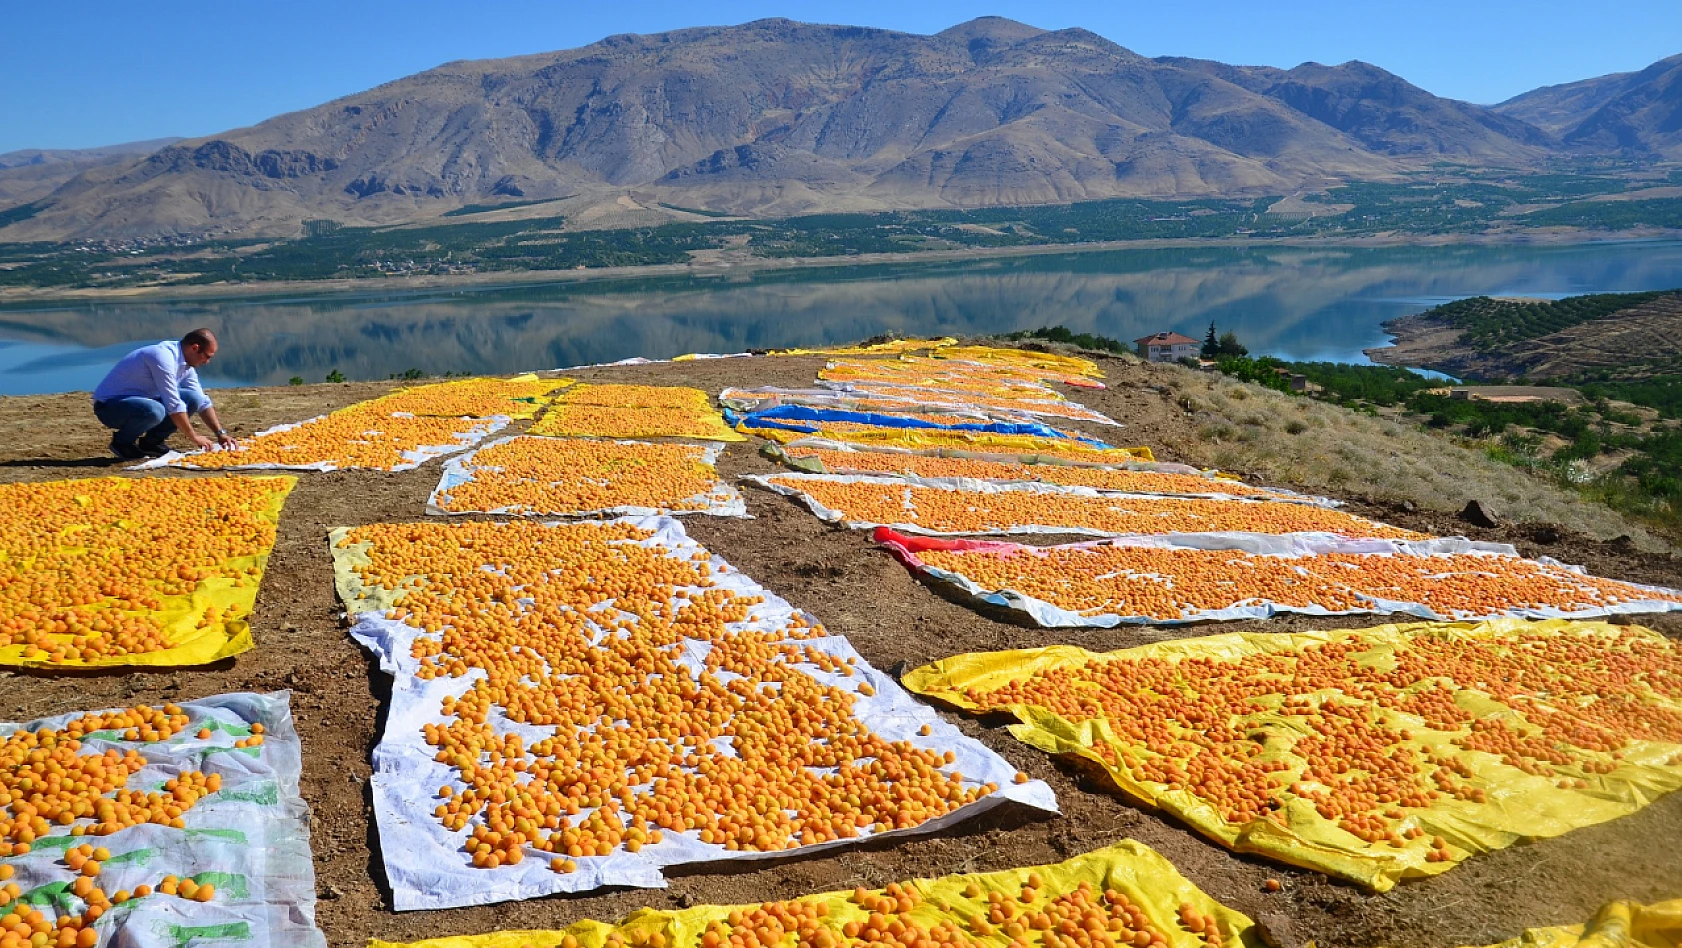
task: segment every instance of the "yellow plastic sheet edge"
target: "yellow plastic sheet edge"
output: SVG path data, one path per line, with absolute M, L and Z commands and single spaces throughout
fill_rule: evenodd
M 1038 872 L 1048 897 L 1073 891 L 1085 880 L 1100 892 L 1112 887 L 1143 908 L 1152 923 L 1168 936 L 1170 948 L 1207 948 L 1201 937 L 1181 928 L 1177 915 L 1180 904 L 1188 903 L 1203 914 L 1215 917 L 1226 935 L 1225 948 L 1260 948 L 1262 943 L 1251 919 L 1217 902 L 1186 879 L 1164 857 L 1138 841 L 1126 840 L 1055 865 L 911 881 L 922 898 L 909 914 L 926 928 L 943 919 L 985 913 L 987 892 L 998 891 L 1016 897 L 1031 872 Z M 610 935 L 617 932 L 630 943 L 636 935 L 662 934 L 667 948 L 697 948 L 708 923 L 726 918 L 732 911 L 751 910 L 756 906 L 703 905 L 676 911 L 637 910 L 615 926 L 588 919 L 561 931 L 508 931 L 482 935 L 445 937 L 404 944 L 371 939 L 370 948 L 555 948 L 570 934 L 582 948 L 604 948 Z M 852 891 L 841 891 L 808 896 L 790 901 L 825 903 L 829 911 L 824 921 L 844 946 L 852 940 L 838 936 L 845 922 L 866 920 L 868 913 L 852 901 Z M 978 943 L 1004 948 L 1012 940 L 1001 932 L 976 939 Z M 974 900 L 963 895 L 964 888 L 973 881 L 983 890 Z M 949 912 L 939 912 L 940 902 L 948 904 Z
M 58 662 L 23 659 L 24 645 L 0 647 L 0 666 L 58 670 L 118 666 L 186 666 L 207 664 L 251 650 L 254 646 L 247 617 L 253 609 L 271 548 L 251 557 L 242 557 L 227 561 L 227 565 L 239 567 L 255 564 L 259 571 L 256 580 L 243 587 L 235 587 L 230 579 L 218 576 L 203 580 L 191 597 L 170 597 L 160 625 L 176 644 L 170 648 L 152 652 L 100 658 L 91 662 L 77 659 Z M 281 482 L 283 489 L 271 493 L 260 516 L 278 525 L 280 513 L 298 478 L 289 474 L 242 478 Z M 242 618 L 226 618 L 202 629 L 197 627 L 197 621 L 211 605 L 224 615 L 231 610 Z
M 1460 750 L 1461 756 L 1474 762 L 1478 778 L 1497 770 L 1500 782 L 1485 784 L 1489 799 L 1482 804 L 1456 799 L 1440 800 L 1430 808 L 1411 810 L 1408 824 L 1444 838 L 1454 859 L 1429 863 L 1424 837 L 1400 849 L 1363 842 L 1318 815 L 1307 801 L 1296 799 L 1285 808 L 1286 826 L 1260 819 L 1241 825 L 1229 824 L 1217 809 L 1189 791 L 1134 780 L 1124 768 L 1108 764 L 1093 748 L 1112 737 L 1103 720 L 1072 721 L 1042 709 L 1015 705 L 1008 709 L 1021 722 L 1008 728 L 1017 739 L 1044 752 L 1081 758 L 1105 772 L 1123 795 L 1172 814 L 1226 847 L 1348 879 L 1382 893 L 1402 879 L 1444 873 L 1474 853 L 1503 848 L 1525 839 L 1546 838 L 1632 814 L 1664 794 L 1682 788 L 1682 766 L 1667 764 L 1682 747 L 1658 742 L 1634 741 L 1611 772 L 1595 778 L 1589 791 L 1560 789 L 1551 778 L 1526 775 L 1501 763 L 1496 755 Z M 1126 658 L 1176 660 L 1202 658 L 1229 661 L 1252 655 L 1299 649 L 1357 635 L 1380 649 L 1392 649 L 1418 634 L 1470 638 L 1550 631 L 1612 635 L 1627 631 L 1665 641 L 1659 634 L 1643 628 L 1556 619 L 1544 620 L 1496 619 L 1481 623 L 1461 622 L 1393 624 L 1358 630 L 1331 630 L 1294 633 L 1232 633 L 1157 643 L 1103 654 L 1068 645 L 959 655 L 910 671 L 901 681 L 911 691 L 969 711 L 977 709 L 964 695 L 969 688 L 991 689 L 1058 668 Z M 1414 722 L 1415 743 L 1446 746 L 1450 738 Z M 1504 711 L 1506 707 L 1479 695 L 1480 715 Z
M 1489 948 L 1679 948 L 1682 944 L 1682 898 L 1646 905 L 1628 901 L 1611 902 L 1602 907 L 1590 922 L 1578 925 L 1528 929 L 1521 935 Z

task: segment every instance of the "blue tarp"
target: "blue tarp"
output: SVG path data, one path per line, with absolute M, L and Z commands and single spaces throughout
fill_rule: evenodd
M 919 419 L 890 414 L 818 408 L 784 404 L 731 419 L 734 413 L 727 411 L 726 418 L 747 429 L 770 428 L 807 433 L 818 433 L 825 422 L 849 422 L 889 428 L 966 431 L 1074 440 L 1099 448 L 1111 448 L 1104 442 L 1067 432 L 1036 422 L 1005 423 L 999 422 L 980 422 L 945 425 Z

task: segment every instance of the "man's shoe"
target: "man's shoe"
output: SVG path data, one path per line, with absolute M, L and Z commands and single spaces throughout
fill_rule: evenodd
M 110 444 L 110 449 L 117 458 L 125 460 L 139 460 L 147 457 L 137 444 L 126 444 L 119 441 L 114 437 Z
M 136 446 L 141 455 L 151 458 L 161 457 L 168 454 L 171 450 L 165 441 L 150 441 L 142 439 Z

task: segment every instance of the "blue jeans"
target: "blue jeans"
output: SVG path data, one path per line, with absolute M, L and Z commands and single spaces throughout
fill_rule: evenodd
M 176 429 L 160 400 L 136 396 L 95 403 L 94 413 L 103 426 L 116 430 L 114 441 L 127 445 L 133 445 L 142 440 L 155 444 L 162 444 Z M 209 403 L 192 392 L 181 392 L 189 416 L 197 415 Z

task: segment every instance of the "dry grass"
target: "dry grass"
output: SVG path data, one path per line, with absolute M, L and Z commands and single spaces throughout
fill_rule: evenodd
M 1454 513 L 1475 499 L 1491 505 L 1503 516 L 1515 521 L 1557 523 L 1601 540 L 1627 535 L 1645 550 L 1664 551 L 1670 546 L 1621 514 L 1428 431 L 1386 418 L 1369 416 L 1326 403 L 1176 366 L 1159 366 L 1155 373 L 1180 408 L 1191 415 L 1190 436 L 1169 440 L 1167 446 L 1178 460 L 1256 475 L 1267 481 L 1390 502 L 1408 502 L 1426 509 Z

